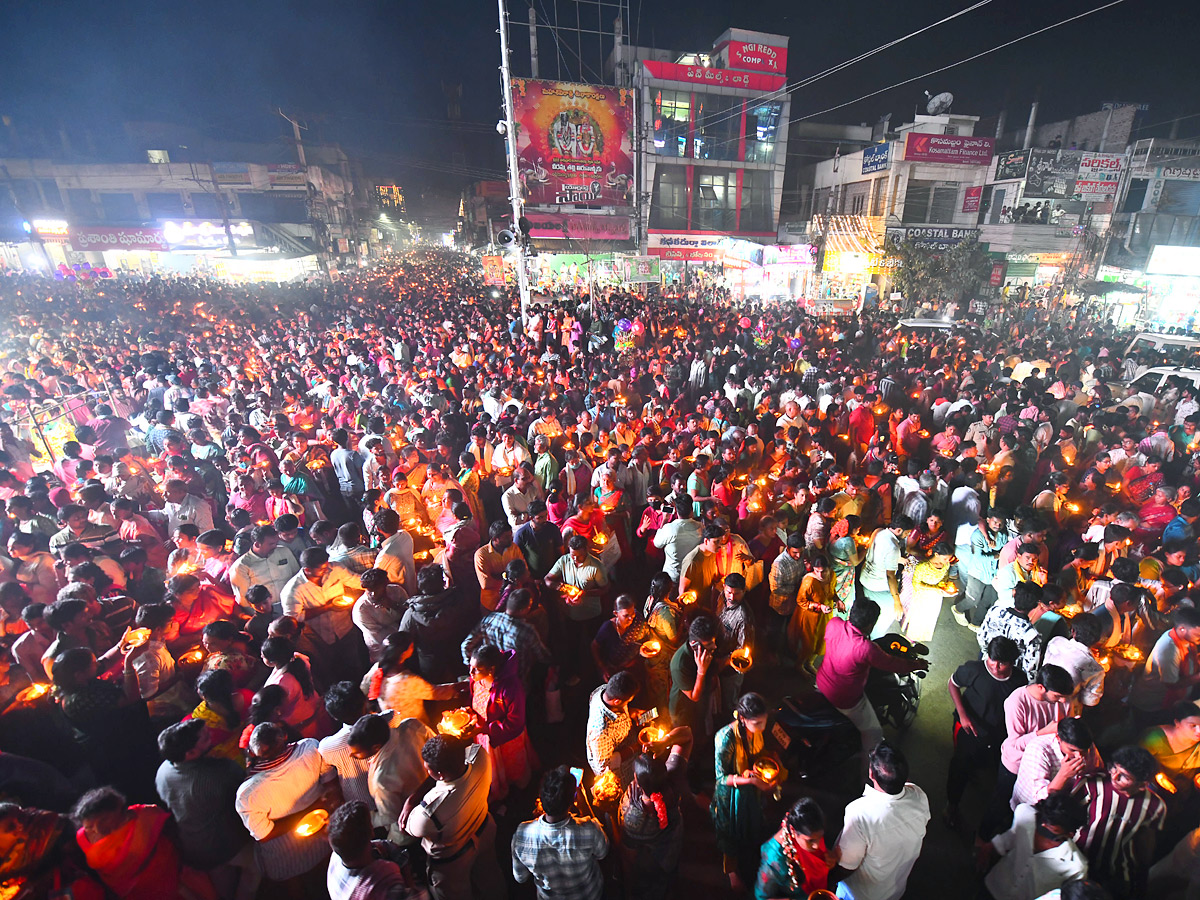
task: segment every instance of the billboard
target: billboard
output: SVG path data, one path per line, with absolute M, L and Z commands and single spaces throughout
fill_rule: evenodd
M 816 248 L 810 244 L 799 244 L 795 245 L 777 245 L 764 247 L 763 265 L 803 265 L 810 266 L 815 264 Z
M 624 281 L 630 283 L 657 283 L 661 282 L 660 265 L 660 259 L 655 256 L 633 256 L 624 258 Z
M 1030 150 L 1020 150 L 1003 153 L 998 155 L 995 177 L 995 181 L 1018 180 L 1026 177 Z
M 906 136 L 904 159 L 909 161 L 966 165 L 990 165 L 993 153 L 994 139 L 990 138 L 910 132 Z
M 484 284 L 492 286 L 503 286 L 505 283 L 505 275 L 504 258 L 499 255 L 486 255 L 482 257 L 482 265 L 484 277 Z
M 1024 197 L 1035 200 L 1109 201 L 1115 198 L 1125 161 L 1123 155 L 1072 150 L 1032 149 L 1030 155 Z
M 962 207 L 962 212 L 976 212 L 980 211 L 982 193 L 983 189 L 981 185 L 980 186 L 968 187 L 965 192 Z
M 1200 277 L 1200 247 L 1156 245 L 1153 250 L 1145 269 L 1146 275 L 1167 275 L 1191 277 Z
M 1097 152 L 1084 152 L 1081 157 L 1075 187 L 1075 199 L 1086 201 L 1110 201 L 1116 197 L 1125 159 L 1123 155 Z
M 863 149 L 861 174 L 868 174 L 889 169 L 890 160 L 890 144 L 886 142 L 869 146 Z
M 213 162 L 211 167 L 215 181 L 219 184 L 251 184 L 249 165 L 244 163 L 222 162 Z
M 767 72 L 775 74 L 786 74 L 787 56 L 787 48 L 769 46 L 764 44 L 738 41 L 729 41 L 728 46 L 728 67 L 732 69 L 741 69 Z
M 304 168 L 298 164 L 267 164 L 269 183 L 273 186 L 306 186 L 306 177 Z
M 1073 198 L 1075 181 L 1078 173 L 1081 151 L 1046 149 L 1032 149 L 1030 155 L 1024 197 L 1030 199 L 1052 199 L 1065 200 Z
M 533 206 L 582 203 L 624 207 L 632 206 L 634 185 L 632 130 L 634 115 L 632 90 L 584 84 L 514 79 L 512 84 L 519 173 L 525 202 Z

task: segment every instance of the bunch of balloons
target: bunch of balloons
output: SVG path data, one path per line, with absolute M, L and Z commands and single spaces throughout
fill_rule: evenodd
M 615 347 L 619 352 L 623 352 L 633 350 L 635 346 L 636 335 L 634 331 L 633 324 L 629 319 L 623 318 L 616 323 L 614 334 L 614 343 Z

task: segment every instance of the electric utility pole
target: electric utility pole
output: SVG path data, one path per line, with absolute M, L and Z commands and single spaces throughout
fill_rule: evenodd
M 503 124 L 506 138 L 509 186 L 512 215 L 512 229 L 517 238 L 513 250 L 516 259 L 517 277 L 520 296 L 522 322 L 528 324 L 530 289 L 526 265 L 524 236 L 520 229 L 521 209 L 521 188 L 518 171 L 516 137 L 509 56 L 506 4 L 504 0 L 497 0 L 498 6 L 501 58 L 500 73 L 505 116 Z

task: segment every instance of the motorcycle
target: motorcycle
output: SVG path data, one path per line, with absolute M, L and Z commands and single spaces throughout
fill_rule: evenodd
M 829 773 L 861 751 L 861 741 L 858 729 L 821 694 L 815 690 L 800 696 L 786 697 L 772 715 L 765 737 L 771 751 L 778 755 L 790 771 L 809 777 Z M 907 729 L 916 718 L 925 670 L 900 675 L 872 668 L 864 692 L 881 722 L 900 731 Z M 930 650 L 926 645 L 910 641 L 896 633 L 890 633 L 873 641 L 885 653 L 914 661 L 926 658 Z

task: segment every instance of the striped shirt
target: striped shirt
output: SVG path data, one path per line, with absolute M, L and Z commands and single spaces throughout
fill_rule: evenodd
M 1166 815 L 1166 804 L 1155 792 L 1145 787 L 1129 798 L 1115 791 L 1108 774 L 1098 774 L 1083 778 L 1071 793 L 1086 804 L 1089 821 L 1080 832 L 1079 844 L 1089 858 L 1089 873 L 1131 885 L 1137 873 L 1134 869 L 1134 843 L 1139 831 L 1144 828 L 1162 830 Z
M 285 759 L 269 768 L 251 773 L 238 789 L 235 804 L 238 814 L 257 843 L 257 861 L 268 879 L 279 881 L 294 877 L 309 871 L 326 860 L 331 855 L 328 841 L 322 834 L 308 838 L 297 836 L 293 830 L 265 842 L 278 820 L 291 814 L 312 808 L 321 795 L 323 780 L 331 780 L 336 776 L 320 756 L 317 740 L 303 739 L 291 746 Z

